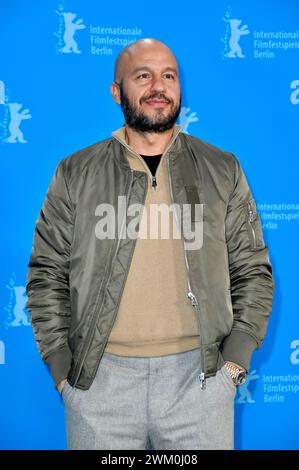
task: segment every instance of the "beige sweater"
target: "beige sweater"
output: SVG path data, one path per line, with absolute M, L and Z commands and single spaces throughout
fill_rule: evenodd
M 169 222 L 170 230 L 168 239 L 161 239 L 160 223 L 157 239 L 150 239 L 149 223 L 150 219 L 150 204 L 171 204 L 166 156 L 181 129 L 181 125 L 176 125 L 171 139 L 161 158 L 156 174 L 157 184 L 156 188 L 152 187 L 151 172 L 143 158 L 128 145 L 125 139 L 125 131 L 124 126 L 111 134 L 124 145 L 127 158 L 132 169 L 148 172 L 148 189 L 145 201 L 145 207 L 148 217 L 147 224 L 148 230 L 141 233 L 147 234 L 147 238 L 137 238 L 133 257 L 115 321 L 104 351 L 119 355 L 134 356 L 157 356 L 177 353 L 200 347 L 198 318 L 195 310 L 187 296 L 187 281 L 182 239 L 173 239 L 173 218 L 170 211 Z M 143 210 L 140 227 L 143 226 L 145 214 Z

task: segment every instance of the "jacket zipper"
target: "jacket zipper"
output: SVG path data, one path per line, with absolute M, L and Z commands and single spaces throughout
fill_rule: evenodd
M 254 228 L 252 224 L 254 221 L 254 212 L 251 205 L 250 201 L 247 202 L 248 214 L 248 219 L 252 233 L 254 245 L 254 248 L 256 248 L 256 236 Z
M 200 312 L 199 305 L 197 299 L 195 295 L 192 291 L 191 285 L 190 272 L 189 264 L 186 252 L 184 245 L 184 239 L 183 241 L 183 247 L 185 262 L 187 270 L 187 281 L 188 287 L 187 298 L 191 301 L 192 305 L 196 310 L 197 307 L 197 316 L 199 324 L 200 330 L 201 354 L 201 372 L 199 376 L 200 380 L 200 386 L 202 390 L 206 389 L 206 383 L 204 365 L 203 347 L 200 320 Z M 172 187 L 171 180 L 170 172 L 169 157 L 169 153 L 167 156 L 168 175 L 170 190 L 171 198 L 173 203 L 174 203 Z M 174 210 L 176 220 L 178 225 L 176 210 Z
M 73 387 L 75 386 L 80 376 L 82 368 L 83 368 L 84 362 L 88 353 L 93 336 L 94 330 L 94 326 L 96 325 L 99 315 L 101 311 L 104 299 L 103 295 L 102 303 L 97 316 L 95 322 L 91 322 L 86 341 L 82 351 L 82 358 L 79 364 L 79 361 L 74 374 L 75 376 Z M 112 268 L 115 258 L 117 254 L 121 238 L 119 237 L 113 257 L 110 266 L 110 271 L 103 292 L 105 293 L 106 288 L 109 282 L 112 272 Z M 131 178 L 129 187 L 127 195 L 127 202 L 128 202 L 130 194 L 133 181 L 134 172 L 131 168 Z M 109 337 L 112 325 L 109 332 L 106 336 L 105 343 L 102 349 L 100 357 L 101 358 Z M 126 218 L 126 214 L 127 210 L 125 210 L 124 216 L 122 221 L 120 234 L 122 234 L 123 229 Z M 95 310 L 95 315 L 97 310 L 97 304 Z
M 153 175 L 148 166 L 142 157 L 136 152 L 134 152 L 135 154 L 142 163 L 143 165 L 146 169 L 146 173 L 150 176 L 151 180 L 151 184 L 152 188 L 156 191 L 157 187 L 157 179 L 156 177 L 157 171 L 161 163 L 161 159 L 160 161 L 155 175 Z M 161 158 L 162 160 L 162 157 Z
M 156 176 L 154 176 L 156 175 L 152 176 L 152 188 L 153 186 L 156 190 L 157 184 Z

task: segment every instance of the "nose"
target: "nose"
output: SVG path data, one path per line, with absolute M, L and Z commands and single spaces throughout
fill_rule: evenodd
M 163 78 L 157 75 L 155 75 L 152 80 L 151 89 L 152 91 L 159 92 L 164 92 L 166 89 L 165 80 L 164 82 Z

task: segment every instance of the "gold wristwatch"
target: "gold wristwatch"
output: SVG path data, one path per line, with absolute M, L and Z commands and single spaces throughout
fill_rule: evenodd
M 228 362 L 225 362 L 225 365 L 229 372 L 235 385 L 237 385 L 244 384 L 246 380 L 246 374 L 247 376 L 246 370 L 242 369 L 235 365 Z

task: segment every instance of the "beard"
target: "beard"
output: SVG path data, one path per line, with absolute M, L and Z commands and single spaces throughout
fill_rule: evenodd
M 175 107 L 171 106 L 171 111 L 166 115 L 163 114 L 163 108 L 157 108 L 156 113 L 153 117 L 147 116 L 142 110 L 138 111 L 130 101 L 123 88 L 122 82 L 120 84 L 120 94 L 121 106 L 124 116 L 126 124 L 137 131 L 142 132 L 149 132 L 162 133 L 172 128 L 175 124 L 179 116 L 181 109 L 181 94 L 179 104 Z M 142 99 L 142 101 L 153 99 L 162 99 L 167 100 L 171 105 L 172 101 L 162 94 L 156 93 Z

